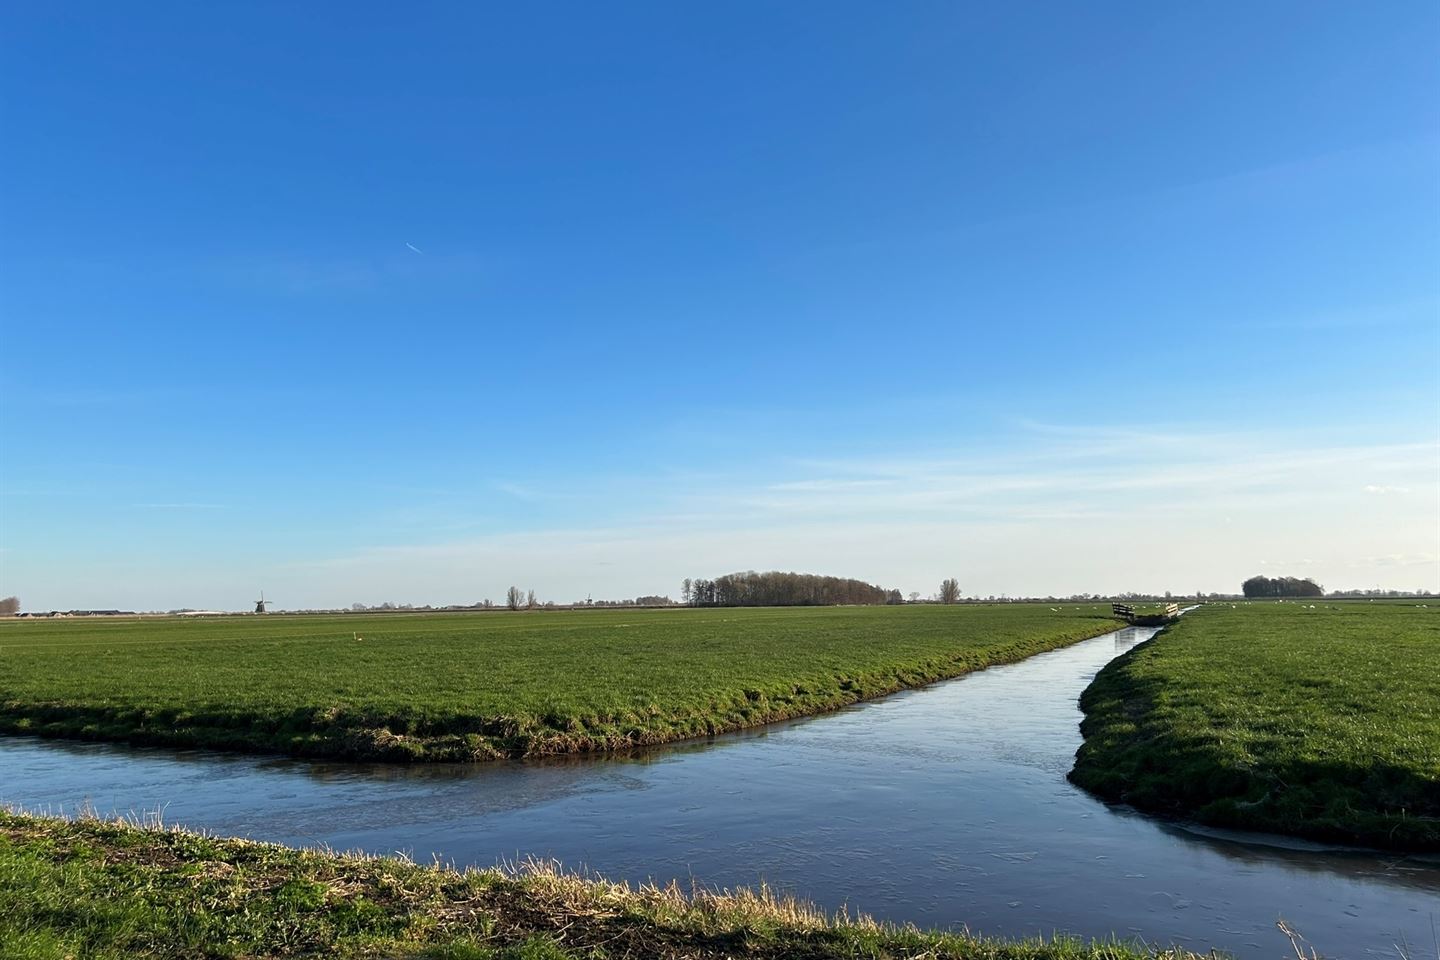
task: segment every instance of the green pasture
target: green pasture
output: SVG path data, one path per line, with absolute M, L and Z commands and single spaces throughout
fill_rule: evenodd
M 288 753 L 394 759 L 476 759 L 621 748 L 716 733 L 816 712 L 1064 645 L 1115 628 L 1108 605 L 996 605 L 630 610 L 198 618 L 15 620 L 0 624 L 0 732 Z
M 1408 849 L 1440 851 L 1440 605 L 1407 602 L 1315 601 L 1216 603 L 1194 611 L 1152 641 L 1106 667 L 1082 698 L 1084 743 L 1071 779 L 1106 797 L 1216 825 L 1290 833 L 1318 839 Z

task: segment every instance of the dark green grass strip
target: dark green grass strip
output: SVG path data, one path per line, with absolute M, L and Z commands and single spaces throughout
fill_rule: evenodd
M 547 612 L 394 616 L 280 616 L 193 620 L 11 622 L 0 625 L 0 732 L 246 751 L 388 760 L 472 760 L 623 749 L 720 733 L 820 712 L 1056 648 L 1116 628 L 1107 606 L 991 605 L 987 606 Z
M 973 958 L 977 960 L 1133 960 L 1154 955 L 1139 946 L 1066 940 L 1006 942 L 882 925 L 860 918 L 827 916 L 811 907 L 761 891 L 686 894 L 676 889 L 639 889 L 579 878 L 545 868 L 459 872 L 392 859 L 339 856 L 250 842 L 92 821 L 73 822 L 0 813 L 0 955 L 8 960 L 261 958 L 489 958 L 493 960 L 574 960 L 578 958 L 755 958 L 759 960 L 839 960 L 843 958 Z M 1163 955 L 1178 960 L 1192 956 L 1177 950 Z
M 1102 796 L 1144 809 L 1224 827 L 1277 832 L 1326 841 L 1413 851 L 1440 852 L 1440 607 L 1410 603 L 1323 602 L 1214 605 L 1193 612 L 1169 630 L 1106 667 L 1082 696 L 1084 742 L 1070 779 Z

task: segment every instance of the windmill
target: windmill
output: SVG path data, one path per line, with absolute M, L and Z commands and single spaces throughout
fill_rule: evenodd
M 266 607 L 267 603 L 274 602 L 265 600 L 263 594 L 263 589 L 260 594 L 260 599 L 256 601 L 254 613 L 259 614 L 267 613 Z

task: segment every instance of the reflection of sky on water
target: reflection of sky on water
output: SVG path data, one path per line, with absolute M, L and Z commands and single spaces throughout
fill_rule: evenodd
M 1440 915 L 1440 863 L 1201 833 L 1102 805 L 1064 781 L 1078 743 L 1076 698 L 1096 669 L 1149 633 L 1128 630 L 1008 666 L 826 715 L 751 732 L 609 758 L 569 758 L 535 763 L 405 766 L 297 761 L 22 740 L 0 741 L 0 798 L 33 809 L 69 810 L 86 799 L 99 813 L 163 813 L 166 821 L 285 842 L 405 853 L 470 865 L 534 854 L 631 880 L 680 878 L 724 886 L 765 881 L 832 907 L 847 905 L 889 919 L 1016 936 L 1065 930 L 1095 937 L 1115 934 L 1272 957 L 1289 948 L 1273 925 L 1283 915 L 1332 958 L 1387 954 L 1402 934 L 1413 943 L 1429 943 L 1431 915 Z

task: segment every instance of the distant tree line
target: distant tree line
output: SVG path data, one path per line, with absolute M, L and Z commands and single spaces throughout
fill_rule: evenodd
M 699 578 L 684 580 L 682 586 L 683 602 L 693 606 L 807 606 L 849 604 L 858 605 L 898 604 L 904 601 L 899 590 L 890 590 L 854 579 L 776 571 L 760 573 L 747 571 L 730 574 L 713 579 Z
M 599 607 L 659 607 L 672 606 L 676 603 L 667 596 L 657 595 L 636 596 L 632 599 L 608 600 L 594 600 L 588 599 L 582 603 L 578 602 L 572 606 Z
M 1246 598 L 1297 598 L 1301 597 L 1316 598 L 1325 596 L 1324 589 L 1313 580 L 1290 577 L 1270 578 L 1263 576 L 1254 576 L 1242 583 L 1242 592 Z

